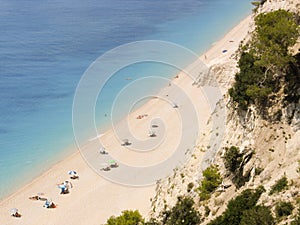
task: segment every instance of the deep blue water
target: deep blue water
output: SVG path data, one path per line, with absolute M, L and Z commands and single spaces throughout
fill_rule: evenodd
M 0 198 L 2 198 L 44 171 L 64 156 L 70 153 L 69 149 L 73 149 L 75 145 L 72 128 L 72 103 L 77 83 L 88 66 L 99 56 L 109 50 L 119 45 L 134 41 L 153 39 L 171 41 L 184 46 L 199 54 L 208 48 L 240 20 L 251 12 L 251 6 L 250 1 L 233 0 L 229 1 L 217 0 L 114 0 L 0 0 L 0 150 Z M 101 105 L 100 115 L 108 112 L 114 95 L 126 82 L 116 79 L 106 87 L 107 93 Z M 104 130 L 107 126 L 105 118 L 97 118 L 97 125 Z M 137 68 L 131 68 L 130 72 L 134 78 L 138 76 Z

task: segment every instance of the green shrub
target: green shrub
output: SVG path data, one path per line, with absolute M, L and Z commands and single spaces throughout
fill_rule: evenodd
M 250 104 L 254 104 L 260 108 L 268 107 L 269 100 L 270 96 L 278 92 L 282 86 L 282 80 L 289 86 L 289 82 L 292 81 L 293 84 L 298 84 L 292 80 L 285 78 L 290 67 L 293 67 L 296 61 L 289 52 L 289 48 L 295 44 L 299 34 L 299 29 L 293 14 L 284 10 L 278 10 L 272 12 L 259 14 L 255 19 L 255 28 L 253 36 L 246 46 L 243 47 L 238 64 L 240 70 L 235 77 L 235 83 L 231 89 L 229 89 L 229 94 L 235 102 L 237 102 L 240 109 L 246 110 Z M 258 7 L 259 3 L 258 1 L 253 4 Z M 272 75 L 277 74 L 277 76 Z
M 241 220 L 240 225 L 273 225 L 275 224 L 274 219 L 269 208 L 264 206 L 255 206 L 254 208 L 244 211 Z
M 200 200 L 206 200 L 210 197 L 211 193 L 215 191 L 218 186 L 222 183 L 222 179 L 217 167 L 211 165 L 210 167 L 203 171 L 203 179 L 199 188 L 197 189 L 200 191 L 199 196 L 200 196 Z
M 291 215 L 292 212 L 294 208 L 291 202 L 280 202 L 276 205 L 275 210 L 276 216 L 279 218 L 284 216 L 288 216 Z
M 224 164 L 226 169 L 233 173 L 238 169 L 241 163 L 242 159 L 242 154 L 240 154 L 239 148 L 235 146 L 232 146 L 229 148 L 224 149 L 226 150 L 224 157 Z
M 157 219 L 151 218 L 147 223 L 146 221 L 144 225 L 161 225 L 161 223 L 156 220 Z
M 163 212 L 163 216 L 162 223 L 164 225 L 195 225 L 199 224 L 200 220 L 200 216 L 198 212 L 194 208 L 194 200 L 189 197 L 178 197 L 178 200 L 175 206 L 169 211 L 167 211 Z
M 134 211 L 130 210 L 126 210 L 121 213 L 123 214 L 117 217 L 113 216 L 108 219 L 106 225 L 142 225 L 144 224 L 144 220 L 141 215 L 137 210 Z
M 224 164 L 226 169 L 233 175 L 231 179 L 234 184 L 238 188 L 242 187 L 245 183 L 245 182 L 249 181 L 250 177 L 250 171 L 248 171 L 244 176 L 244 169 L 243 158 L 244 154 L 240 153 L 239 148 L 235 146 L 230 146 L 232 147 L 224 149 L 226 150 L 226 151 L 224 155 Z M 253 152 L 248 156 L 252 157 Z
M 254 208 L 255 208 L 257 202 L 261 195 L 265 190 L 262 186 L 261 186 L 254 190 L 248 189 L 245 190 L 239 195 L 234 199 L 230 200 L 224 213 L 209 223 L 208 225 L 240 225 L 242 219 L 245 212 Z
M 271 187 L 271 189 L 269 193 L 269 195 L 271 195 L 275 193 L 279 193 L 280 192 L 288 187 L 288 181 L 286 176 L 283 176 L 281 179 L 277 180 L 275 184 Z

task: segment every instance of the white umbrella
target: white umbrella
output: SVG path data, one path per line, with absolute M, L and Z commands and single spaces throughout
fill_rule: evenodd
M 156 135 L 155 131 L 150 130 L 149 133 L 149 137 L 155 137 Z
M 18 211 L 18 209 L 16 208 L 12 208 L 10 211 L 12 215 L 16 214 Z
M 128 139 L 124 139 L 123 138 L 122 143 L 123 141 L 122 146 L 126 146 L 131 144 Z
M 106 154 L 107 153 L 105 148 L 103 147 L 101 147 L 100 150 L 100 154 Z
M 66 187 L 66 185 L 65 184 L 61 184 L 57 186 L 61 189 L 65 189 Z
M 178 108 L 178 106 L 174 101 L 172 104 L 173 109 L 174 108 Z
M 76 175 L 78 173 L 76 171 L 72 170 L 67 172 L 69 173 L 67 174 L 72 175 Z

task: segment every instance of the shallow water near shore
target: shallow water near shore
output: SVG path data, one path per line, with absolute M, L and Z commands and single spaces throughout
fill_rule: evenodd
M 187 47 L 199 55 L 208 49 L 211 44 L 219 39 L 232 27 L 252 11 L 250 1 L 196 0 L 181 1 L 175 0 L 160 1 L 136 0 L 112 0 L 65 1 L 5 0 L 0 0 L 0 27 L 2 32 L 0 36 L 0 99 L 0 200 L 47 169 L 62 158 L 71 153 L 76 148 L 72 127 L 72 103 L 76 87 L 83 73 L 92 62 L 103 53 L 122 44 L 130 42 L 148 39 L 170 41 Z M 109 126 L 109 121 L 105 114 L 109 114 L 115 96 L 130 80 L 125 78 L 135 80 L 142 76 L 157 75 L 170 78 L 178 71 L 172 68 L 165 68 L 159 65 L 148 65 L 130 66 L 114 76 L 103 90 L 103 99 L 98 102 L 96 110 L 96 121 L 100 133 L 105 131 Z M 151 84 L 151 88 L 158 91 L 162 86 L 158 83 Z M 135 91 L 135 95 L 143 94 L 143 89 Z M 119 114 L 120 118 L 125 115 Z

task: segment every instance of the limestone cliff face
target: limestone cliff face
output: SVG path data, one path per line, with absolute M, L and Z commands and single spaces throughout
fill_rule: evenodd
M 247 188 L 253 188 L 263 185 L 268 192 L 273 184 L 285 174 L 290 183 L 289 189 L 276 196 L 271 197 L 266 193 L 261 196 L 260 203 L 270 206 L 274 206 L 277 198 L 284 200 L 295 201 L 296 198 L 300 198 L 300 185 L 298 169 L 300 157 L 300 103 L 295 103 L 285 106 L 282 117 L 280 121 L 266 121 L 259 116 L 255 108 L 251 107 L 247 112 L 239 112 L 226 93 L 223 99 L 218 102 L 214 112 L 209 120 L 194 149 L 190 154 L 191 158 L 184 167 L 175 169 L 174 174 L 167 178 L 158 182 L 155 196 L 151 199 L 152 203 L 152 210 L 149 215 L 157 218 L 162 210 L 171 208 L 177 200 L 177 196 L 184 195 L 188 195 L 194 198 L 200 213 L 204 215 L 204 206 L 209 207 L 210 211 L 208 216 L 203 217 L 203 224 L 207 223 L 224 211 L 228 201 L 237 195 L 243 190 Z M 238 146 L 240 150 L 245 155 L 250 152 L 254 153 L 243 166 L 243 174 L 249 174 L 249 181 L 242 187 L 238 189 L 234 186 L 229 175 L 224 166 L 223 157 L 226 147 Z M 209 201 L 203 202 L 199 201 L 197 189 L 201 181 L 202 175 L 202 171 L 212 163 L 218 166 L 223 178 L 223 184 L 212 196 Z M 214 73 L 220 86 L 227 90 L 232 84 L 234 76 L 237 71 L 237 56 L 232 56 L 210 65 L 210 73 Z M 267 12 L 281 8 L 293 11 L 299 11 L 300 4 L 295 1 L 275 1 L 268 1 L 257 11 L 262 12 Z

